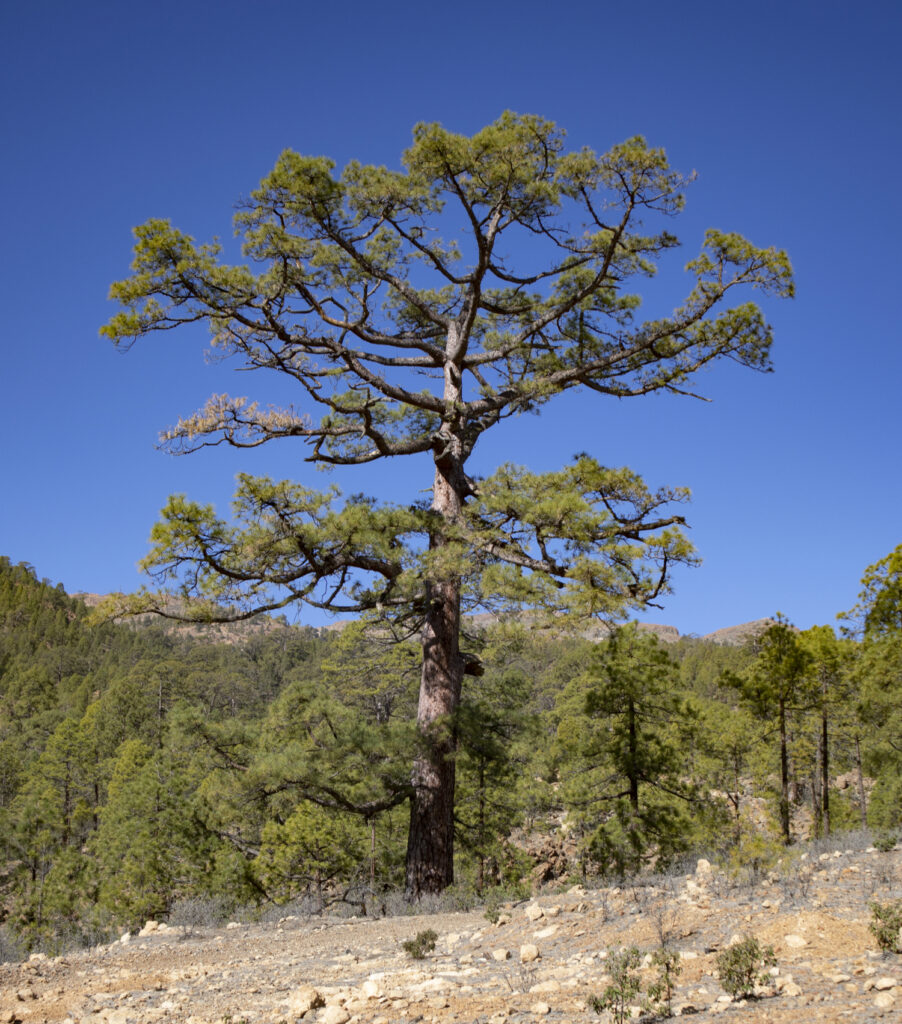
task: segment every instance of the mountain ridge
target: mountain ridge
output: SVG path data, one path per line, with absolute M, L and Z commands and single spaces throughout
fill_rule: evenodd
M 637 627 L 640 632 L 654 634 L 660 642 L 670 644 L 685 639 L 701 640 L 726 646 L 742 646 L 769 627 L 774 620 L 768 616 L 739 624 L 723 627 L 708 633 L 700 635 L 691 633 L 681 634 L 675 626 L 661 623 L 638 622 Z M 242 622 L 232 623 L 217 623 L 201 626 L 194 623 L 179 624 L 169 621 L 172 628 L 195 634 L 199 630 L 208 631 L 224 642 L 235 642 L 251 633 L 286 627 L 264 614 Z M 579 632 L 587 639 L 602 640 L 612 627 L 605 623 L 597 623 Z M 96 607 L 108 596 L 86 592 L 75 592 L 70 596 L 81 601 L 88 607 Z M 487 625 L 499 619 L 492 611 L 466 616 L 466 621 L 477 626 Z M 340 620 L 321 627 L 309 626 L 301 627 L 315 630 L 318 635 L 341 631 L 345 628 L 349 620 Z M 152 621 L 152 616 L 136 616 L 136 621 Z

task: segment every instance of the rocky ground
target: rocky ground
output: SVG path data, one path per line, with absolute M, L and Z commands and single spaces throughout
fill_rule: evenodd
M 51 959 L 38 955 L 23 964 L 0 964 L 0 1022 L 78 1022 L 82 1024 L 278 1024 L 357 1024 L 446 1024 L 517 1024 L 542 1021 L 559 1024 L 602 1020 L 586 1003 L 609 985 L 609 951 L 631 944 L 650 955 L 665 941 L 682 955 L 672 1011 L 699 1021 L 797 1023 L 902 1021 L 902 955 L 881 955 L 869 930 L 869 900 L 902 897 L 902 849 L 886 853 L 842 851 L 808 855 L 755 884 L 740 885 L 701 862 L 693 874 L 616 888 L 585 891 L 579 887 L 503 908 L 497 922 L 491 924 L 482 911 L 362 920 L 288 918 L 266 925 L 229 924 L 225 929 L 189 930 L 153 925 L 116 943 Z M 716 954 L 747 934 L 773 947 L 778 962 L 757 999 L 733 1000 L 718 983 Z M 436 948 L 421 960 L 411 959 L 400 944 L 429 928 L 438 934 Z M 641 997 L 634 997 L 626 1013 L 638 1017 Z M 644 989 L 654 980 L 655 969 L 642 969 Z

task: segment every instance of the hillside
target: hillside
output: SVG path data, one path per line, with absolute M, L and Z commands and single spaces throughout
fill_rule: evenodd
M 867 899 L 902 896 L 902 851 L 815 849 L 755 883 L 741 884 L 700 863 L 693 873 L 591 891 L 577 886 L 504 907 L 493 925 L 480 910 L 365 920 L 300 917 L 286 909 L 278 920 L 263 924 L 230 923 L 227 927 L 151 925 L 110 945 L 49 960 L 40 955 L 21 965 L 0 965 L 0 1021 L 94 1024 L 274 1024 L 301 1019 L 326 1024 L 472 1024 L 522 1024 L 539 1021 L 573 1024 L 601 1019 L 586 1006 L 610 984 L 609 950 L 635 944 L 644 955 L 661 948 L 662 940 L 679 952 L 681 969 L 672 998 L 673 1015 L 746 1024 L 829 1024 L 852 1020 L 859 1024 L 894 1020 L 902 1004 L 902 956 L 881 957 L 868 928 Z M 755 1000 L 731 999 L 717 978 L 716 955 L 745 934 L 773 947 L 777 962 Z M 411 960 L 400 945 L 427 928 L 438 933 L 436 948 L 421 961 Z M 654 968 L 640 970 L 643 991 L 655 978 Z M 627 1008 L 639 1006 L 640 996 L 631 996 Z
M 260 615 L 248 620 L 232 623 L 216 623 L 202 626 L 162 619 L 152 615 L 140 615 L 130 621 L 141 623 L 164 622 L 168 628 L 188 636 L 203 637 L 214 642 L 235 643 L 254 635 L 265 634 L 283 626 L 285 620 L 277 621 L 265 615 Z M 681 635 L 675 626 L 655 623 L 638 623 L 640 632 L 654 634 L 662 643 L 677 643 L 681 638 L 689 637 L 728 646 L 742 646 L 772 623 L 772 618 L 762 618 L 741 624 L 724 627 L 704 635 L 688 634 Z M 467 617 L 466 621 L 475 627 L 484 628 L 498 621 L 498 616 L 492 613 L 478 613 Z M 605 624 L 599 623 L 581 631 L 580 635 L 588 639 L 597 640 L 606 638 L 611 629 Z M 107 596 L 78 591 L 71 596 L 91 608 L 97 607 Z M 338 620 L 323 627 L 301 627 L 312 630 L 316 635 L 340 632 L 348 625 L 349 620 Z

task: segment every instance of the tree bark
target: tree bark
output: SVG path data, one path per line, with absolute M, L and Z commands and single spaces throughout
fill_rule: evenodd
M 460 651 L 460 580 L 453 577 L 426 582 L 427 608 L 422 639 L 423 658 L 417 716 L 419 748 L 412 770 L 412 795 L 406 861 L 406 898 L 413 902 L 425 894 L 438 893 L 453 883 L 453 858 L 456 736 L 454 732 L 454 717 L 460 702 L 464 664 Z M 452 524 L 460 515 L 467 490 L 463 446 L 454 429 L 453 418 L 444 423 L 435 440 L 435 471 L 432 506 L 439 523 Z M 460 397 L 460 373 L 451 362 L 445 369 L 445 401 L 452 412 Z M 440 525 L 430 536 L 430 549 L 438 549 L 448 542 Z M 447 346 L 459 352 L 456 335 L 451 335 Z
M 424 630 L 422 671 L 417 720 L 420 748 L 413 767 L 411 808 L 406 863 L 406 894 L 408 899 L 415 900 L 426 894 L 440 892 L 453 882 L 453 817 L 455 786 L 455 762 L 456 738 L 453 731 L 453 716 L 459 704 L 462 678 L 462 664 L 459 655 L 459 586 L 453 583 L 431 584 L 431 605 Z
M 868 827 L 867 818 L 867 796 L 864 781 L 863 769 L 859 735 L 856 732 L 855 739 L 855 763 L 859 801 L 859 805 L 861 826 L 864 830 Z
M 821 728 L 821 806 L 824 835 L 829 836 L 831 832 L 829 788 L 829 746 L 828 719 L 825 693 L 822 711 Z
M 786 724 L 786 712 L 785 703 L 781 696 L 779 703 L 780 758 L 781 768 L 780 822 L 783 841 L 785 845 L 790 845 L 791 841 L 788 748 Z
M 629 757 L 629 768 L 628 772 L 629 788 L 629 799 L 634 818 L 638 818 L 639 808 L 639 782 L 637 765 L 638 761 L 638 743 L 635 710 L 635 704 L 631 698 L 628 703 Z

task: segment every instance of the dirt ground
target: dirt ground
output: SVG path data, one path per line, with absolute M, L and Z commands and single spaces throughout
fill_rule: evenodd
M 357 920 L 287 918 L 269 925 L 233 923 L 217 931 L 156 928 L 109 945 L 56 958 L 0 965 L 0 1022 L 106 1024 L 271 1024 L 317 1021 L 323 1024 L 447 1024 L 518 1024 L 536 1021 L 563 1024 L 603 1020 L 586 1004 L 611 984 L 606 965 L 612 951 L 635 944 L 644 955 L 666 946 L 680 951 L 680 971 L 671 1006 L 675 1015 L 743 1024 L 816 1024 L 902 1021 L 902 955 L 882 955 L 869 929 L 871 901 L 902 898 L 902 849 L 890 852 L 838 850 L 806 858 L 753 884 L 740 884 L 703 864 L 693 874 L 616 888 L 588 890 L 576 887 L 505 908 L 495 924 L 481 911 Z M 725 993 L 717 976 L 716 954 L 748 934 L 773 947 L 777 964 L 757 999 L 733 1000 Z M 400 944 L 428 928 L 437 932 L 436 948 L 421 960 L 411 959 Z M 629 999 L 625 1017 L 642 1015 L 640 995 Z M 656 979 L 654 967 L 641 970 L 643 990 Z

